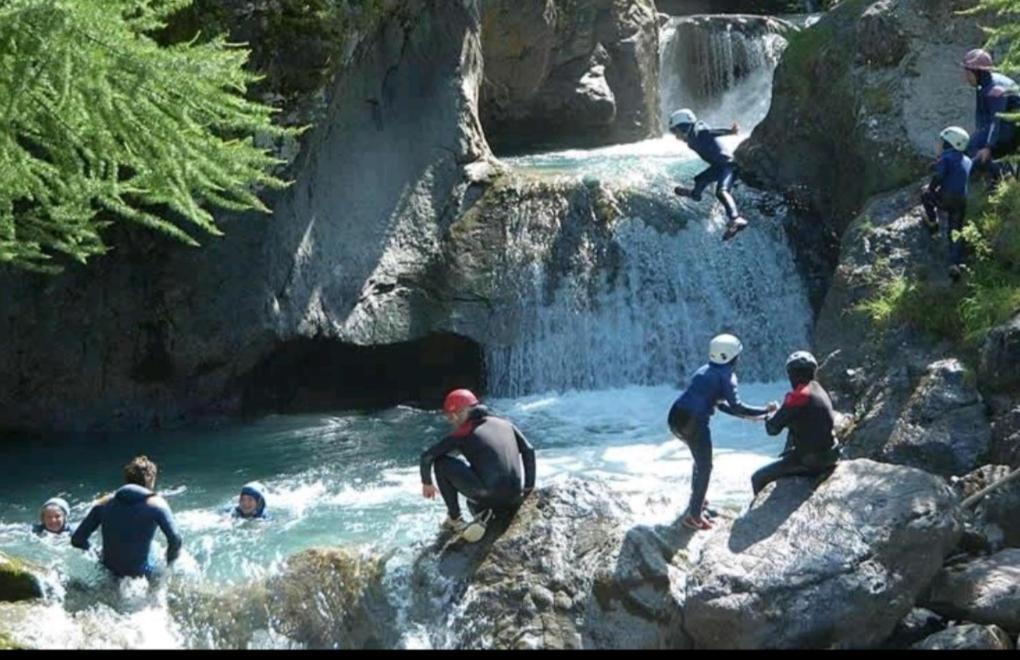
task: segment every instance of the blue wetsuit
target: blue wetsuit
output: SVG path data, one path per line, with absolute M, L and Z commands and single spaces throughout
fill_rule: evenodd
M 731 193 L 736 167 L 731 151 L 719 141 L 719 137 L 735 134 L 729 129 L 712 129 L 702 122 L 697 122 L 683 138 L 689 147 L 699 155 L 705 162 L 709 163 L 709 167 L 696 176 L 694 189 L 691 195 L 693 199 L 699 200 L 705 188 L 714 183 L 717 184 L 716 196 L 724 206 L 727 216 L 731 221 L 740 216 Z
M 731 415 L 741 417 L 755 417 L 765 415 L 768 409 L 748 406 L 740 401 L 737 390 L 737 380 L 732 363 L 720 364 L 710 363 L 700 368 L 693 377 L 689 385 L 672 405 L 668 418 L 668 423 L 672 433 L 688 445 L 694 460 L 691 495 L 687 515 L 700 516 L 712 469 L 712 446 L 709 422 L 716 409 Z
M 963 230 L 966 214 L 969 176 L 972 168 L 972 160 L 967 156 L 943 142 L 943 152 L 935 166 L 935 172 L 929 185 L 922 195 L 922 202 L 933 234 L 938 230 L 938 210 L 945 211 L 947 216 L 947 232 L 950 244 L 949 254 L 951 263 L 957 266 L 963 265 L 965 254 L 965 247 L 963 239 L 953 234 Z
M 153 567 L 150 557 L 150 549 L 157 527 L 163 531 L 168 543 L 166 558 L 168 565 L 177 559 L 183 541 L 177 530 L 172 513 L 164 500 L 142 486 L 127 484 L 94 506 L 72 537 L 71 542 L 74 547 L 86 550 L 90 548 L 89 538 L 97 527 L 102 527 L 102 559 L 105 566 L 117 577 L 137 577 L 151 574 Z
M 978 85 L 976 89 L 975 129 L 967 149 L 967 154 L 973 159 L 982 148 L 988 148 L 991 152 L 991 159 L 985 163 L 975 162 L 975 169 L 989 172 L 995 181 L 1002 176 L 1003 165 L 995 160 L 1016 151 L 1020 131 L 1015 124 L 1000 117 L 1000 113 L 1010 113 L 1020 111 L 1020 92 L 1015 81 L 999 73 L 980 71 L 978 75 Z

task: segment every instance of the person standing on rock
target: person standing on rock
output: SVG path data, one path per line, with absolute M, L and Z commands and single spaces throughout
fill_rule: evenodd
M 494 511 L 513 512 L 535 487 L 535 452 L 523 434 L 509 421 L 492 415 L 470 390 L 459 389 L 449 393 L 444 402 L 444 413 L 454 432 L 421 454 L 420 465 L 423 497 L 433 499 L 438 491 L 432 480 L 432 472 L 434 467 L 439 492 L 447 508 L 448 516 L 441 526 L 442 530 L 460 533 L 469 543 L 481 540 Z M 463 494 L 476 517 L 470 525 L 462 520 L 458 494 Z M 467 462 L 450 455 L 461 454 Z
M 784 428 L 789 429 L 786 444 L 779 461 L 774 462 L 756 471 L 752 477 L 752 486 L 755 496 L 770 483 L 780 478 L 792 476 L 810 476 L 824 473 L 835 465 L 839 457 L 839 449 L 834 435 L 835 417 L 829 395 L 815 378 L 818 364 L 811 352 L 799 351 L 790 355 L 786 363 L 786 369 L 792 389 L 785 397 L 782 407 L 765 420 L 766 432 L 772 436 L 778 435 Z
M 704 515 L 705 499 L 712 469 L 712 443 L 709 422 L 716 409 L 737 417 L 761 420 L 765 415 L 778 409 L 778 404 L 771 402 L 764 408 L 749 407 L 740 401 L 737 391 L 737 378 L 734 372 L 742 347 L 740 340 L 733 335 L 721 334 L 712 339 L 709 348 L 709 363 L 697 370 L 687 387 L 672 405 L 667 420 L 671 432 L 689 447 L 694 461 L 691 494 L 688 507 L 682 522 L 684 526 L 698 530 L 710 529 L 713 525 Z
M 84 550 L 90 549 L 89 538 L 98 527 L 102 526 L 102 562 L 117 577 L 146 577 L 152 574 L 153 567 L 150 557 L 151 546 L 157 527 L 162 530 L 167 540 L 166 562 L 170 566 L 177 558 L 183 543 L 167 501 L 153 492 L 158 470 L 157 466 L 145 456 L 138 456 L 124 467 L 125 485 L 96 504 L 72 536 L 71 542 L 74 547 Z
M 935 173 L 930 183 L 922 189 L 921 199 L 926 215 L 926 225 L 932 235 L 936 235 L 939 229 L 938 210 L 946 211 L 947 219 L 947 231 L 950 246 L 949 253 L 950 257 L 949 276 L 955 281 L 961 277 L 964 260 L 964 242 L 959 233 L 963 231 L 967 207 L 968 183 L 973 161 L 964 154 L 971 138 L 963 128 L 953 126 L 943 130 L 940 135 L 939 158 L 935 166 Z
M 1020 140 L 1020 131 L 1014 123 L 1002 117 L 1002 113 L 1012 113 L 1020 111 L 1020 92 L 1015 81 L 999 73 L 994 72 L 994 63 L 990 54 L 982 49 L 974 49 L 967 53 L 962 64 L 966 82 L 976 90 L 975 131 L 970 140 L 967 153 L 974 161 L 975 170 L 988 173 L 993 186 L 1006 174 L 1012 172 L 1012 167 L 997 160 L 1016 151 Z
M 683 141 L 710 166 L 695 177 L 693 190 L 678 185 L 674 191 L 678 196 L 691 198 L 695 201 L 700 201 L 705 188 L 714 183 L 716 184 L 716 197 L 723 204 L 728 220 L 727 228 L 723 235 L 723 241 L 729 240 L 746 227 L 748 223 L 740 214 L 731 193 L 736 170 L 736 166 L 731 150 L 720 142 L 719 137 L 738 134 L 739 125 L 735 122 L 730 129 L 713 129 L 698 121 L 695 114 L 689 109 L 680 109 L 671 114 L 669 125 L 669 130 L 674 136 Z

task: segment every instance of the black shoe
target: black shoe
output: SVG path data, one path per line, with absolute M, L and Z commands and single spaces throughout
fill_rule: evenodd
M 697 202 L 701 201 L 702 197 L 700 193 L 696 195 L 692 189 L 685 188 L 681 186 L 677 186 L 674 190 L 674 193 L 678 196 L 683 197 L 687 197 Z
M 734 236 L 747 227 L 748 223 L 746 220 L 741 217 L 737 217 L 728 224 L 726 230 L 723 235 L 722 240 L 727 241 L 733 238 Z
M 957 282 L 961 279 L 963 272 L 959 266 L 955 265 L 951 265 L 948 270 L 949 277 L 953 282 Z
M 937 220 L 924 219 L 924 224 L 931 236 L 937 236 L 939 229 L 939 224 Z

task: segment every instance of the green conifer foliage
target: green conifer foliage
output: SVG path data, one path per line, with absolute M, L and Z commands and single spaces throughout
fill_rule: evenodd
M 161 47 L 149 35 L 163 28 L 171 15 L 190 4 L 192 0 L 3 0 L 0 9 L 0 263 L 49 272 L 60 271 L 61 255 L 83 262 L 106 251 L 101 230 L 113 222 L 130 221 L 158 231 L 190 245 L 199 245 L 188 229 L 220 235 L 209 208 L 269 211 L 255 194 L 262 188 L 280 188 L 286 184 L 271 173 L 280 161 L 255 144 L 255 136 L 271 137 L 295 132 L 272 125 L 272 108 L 245 98 L 247 87 L 259 78 L 243 68 L 249 52 L 219 37 L 201 43 L 194 41 Z

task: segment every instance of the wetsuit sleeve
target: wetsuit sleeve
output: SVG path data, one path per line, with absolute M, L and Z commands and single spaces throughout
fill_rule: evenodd
M 728 136 L 736 134 L 729 128 L 720 128 L 718 129 L 709 129 L 708 133 L 714 137 Z
M 177 529 L 173 515 L 169 507 L 164 505 L 154 504 L 157 509 L 156 517 L 156 521 L 166 538 L 168 544 L 166 558 L 168 566 L 178 558 L 182 543 L 182 539 Z
M 536 466 L 535 453 L 533 448 L 525 437 L 516 426 L 513 427 L 518 449 L 523 459 L 525 481 L 524 488 L 528 490 L 534 489 L 536 478 Z
M 431 479 L 432 466 L 436 459 L 457 449 L 457 439 L 452 436 L 447 436 L 445 439 L 434 445 L 421 454 L 420 465 L 421 480 L 423 485 L 432 485 L 432 477 Z
M 997 114 L 1007 111 L 1008 100 L 1003 88 L 996 86 L 989 93 L 987 98 L 989 118 L 989 124 L 987 136 L 984 147 L 991 149 L 996 146 L 998 139 L 1000 122 L 1003 120 Z
M 767 408 L 759 408 L 745 405 L 739 398 L 737 386 L 737 381 L 735 375 L 728 380 L 723 379 L 723 390 L 724 402 L 718 405 L 718 409 L 723 412 L 732 416 L 743 417 L 757 417 L 767 414 Z
M 946 159 L 944 157 L 940 157 L 934 167 L 934 172 L 929 187 L 933 192 L 941 188 L 942 183 L 946 175 L 947 165 Z
M 779 410 L 767 419 L 765 425 L 767 433 L 772 436 L 777 435 L 800 415 L 806 408 L 810 396 L 803 392 L 795 391 L 787 394 L 783 404 Z
M 96 531 L 101 522 L 101 505 L 93 506 L 86 517 L 71 536 L 71 543 L 73 547 L 83 550 L 90 550 L 89 536 Z

